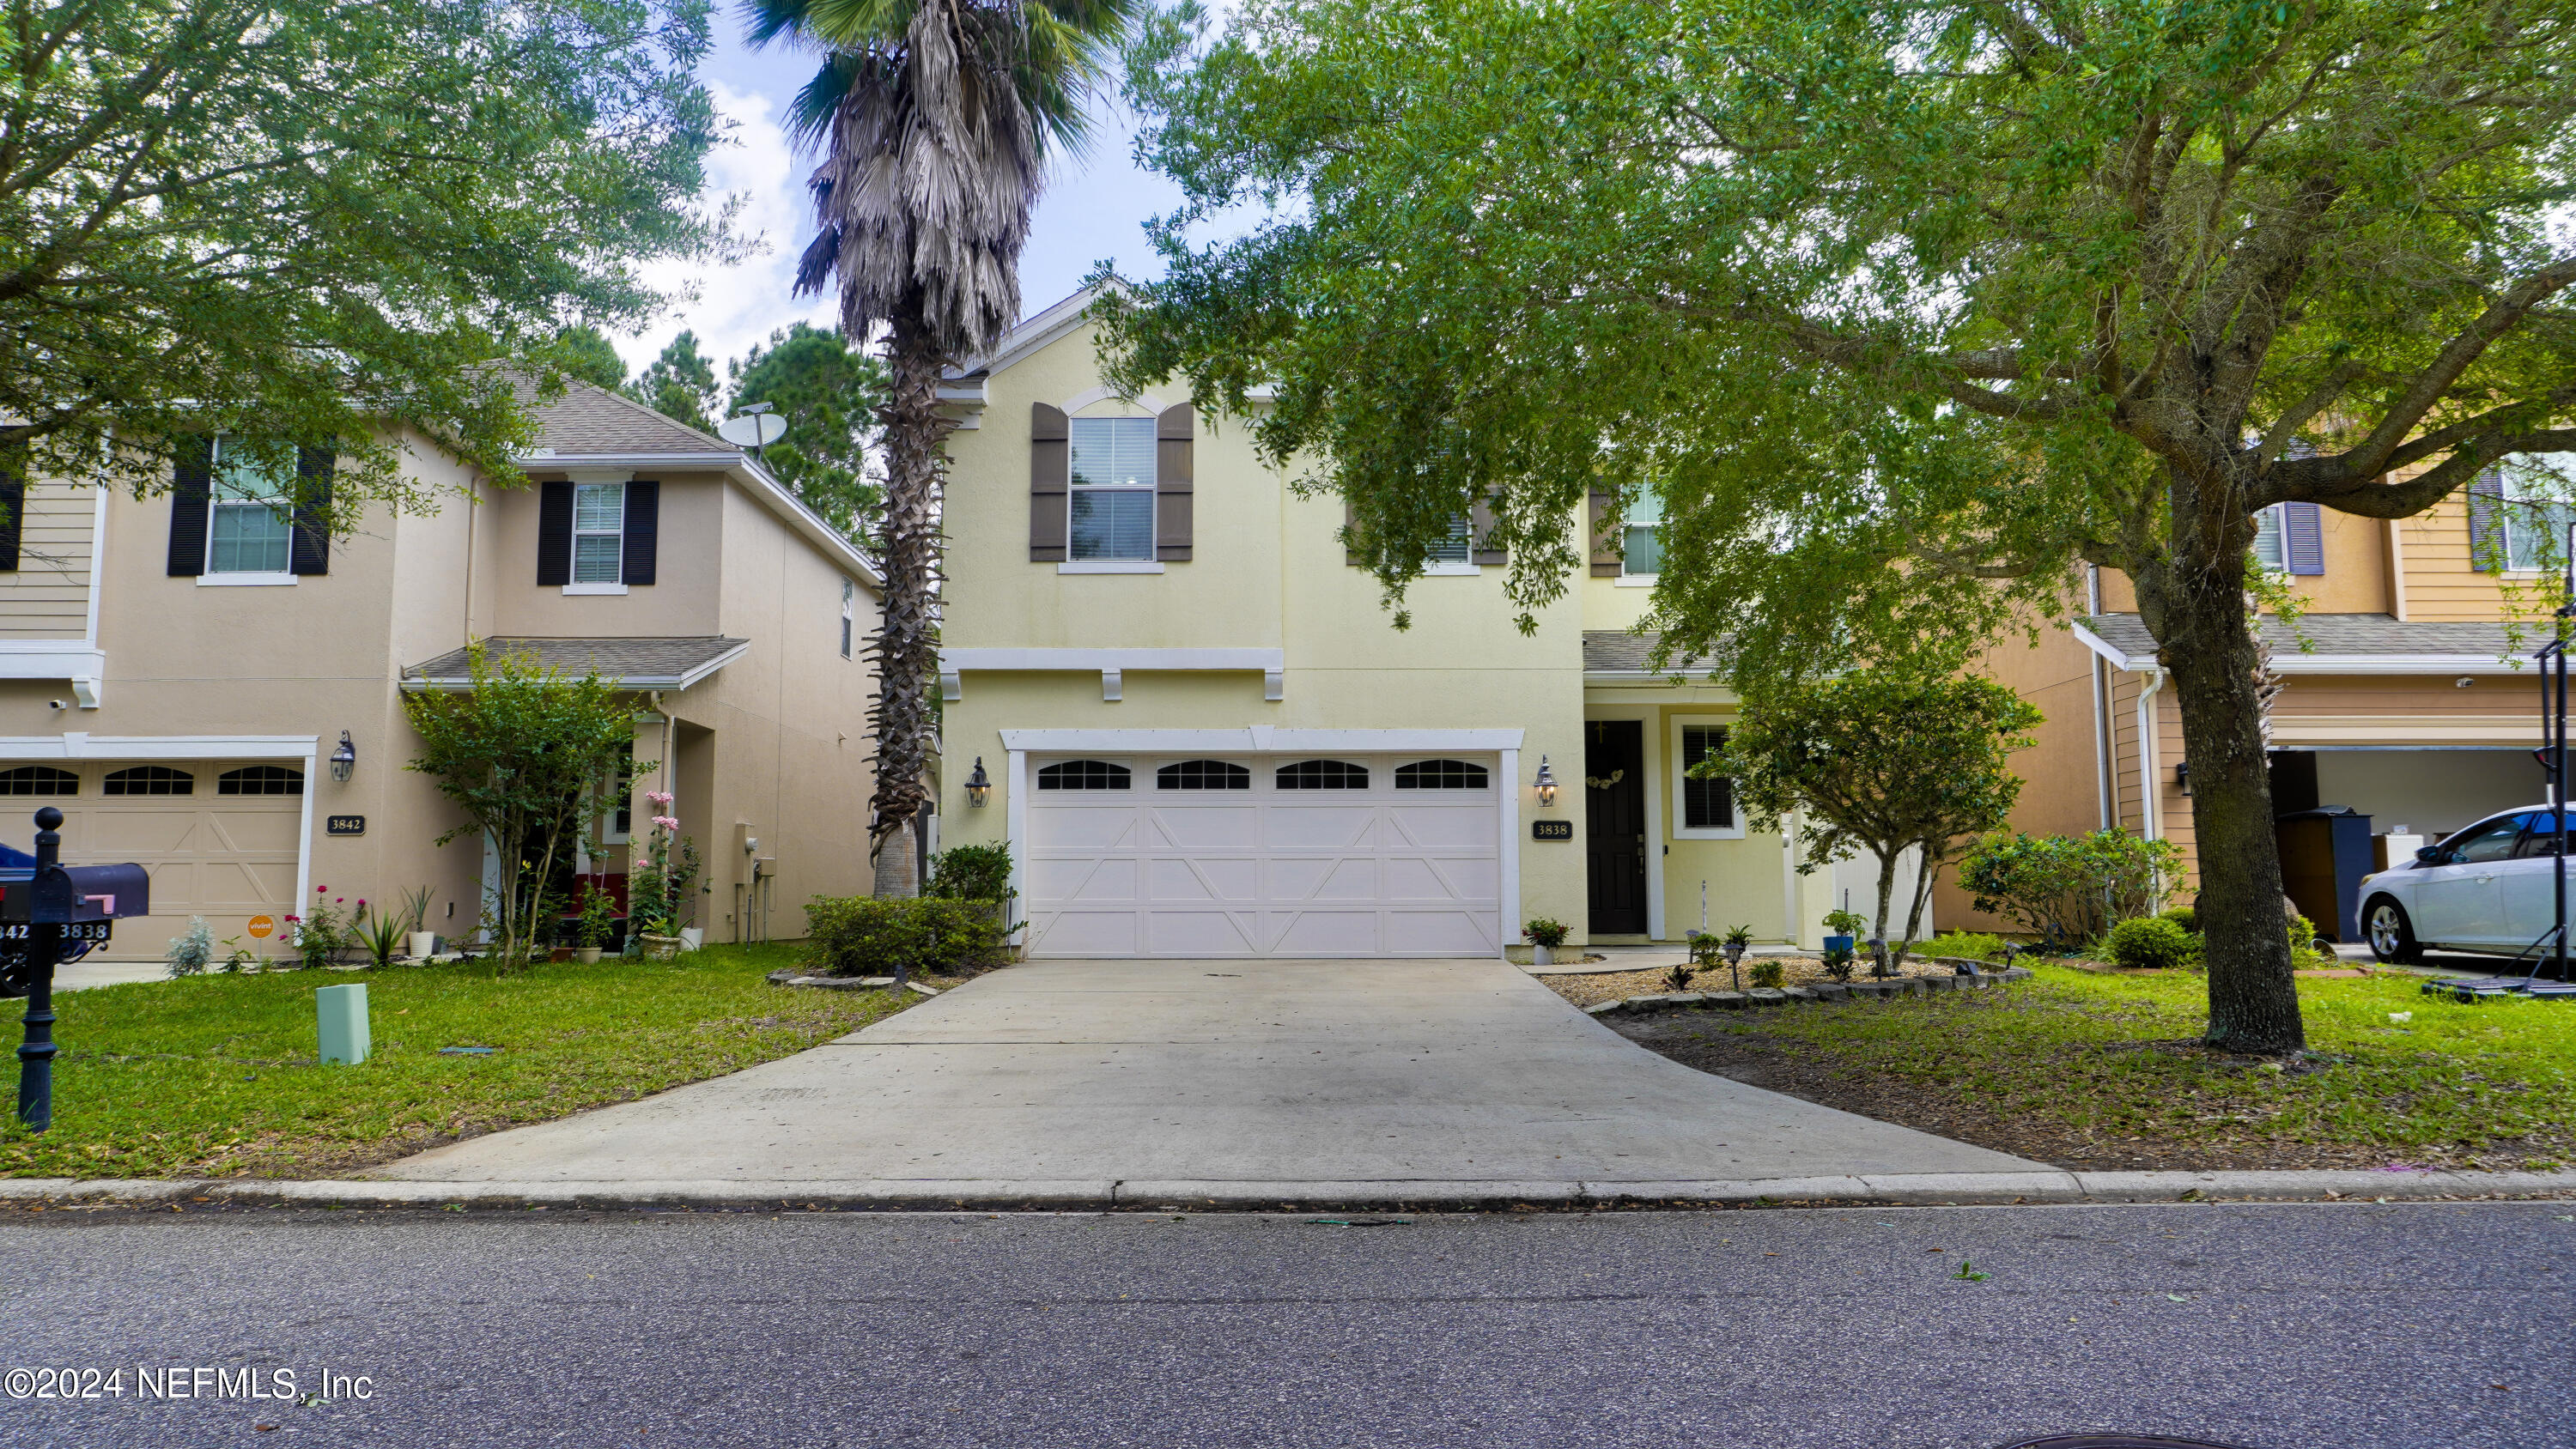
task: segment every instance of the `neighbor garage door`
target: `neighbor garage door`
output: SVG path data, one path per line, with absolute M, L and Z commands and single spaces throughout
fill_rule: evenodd
M 132 862 L 146 866 L 152 881 L 152 916 L 118 922 L 114 941 L 103 954 L 115 959 L 160 959 L 194 914 L 205 917 L 217 939 L 244 935 L 251 917 L 265 914 L 282 922 L 267 943 L 272 949 L 284 936 L 282 917 L 294 910 L 304 777 L 294 765 L 190 761 L 140 765 L 23 766 L 0 770 L 0 808 L 17 814 L 5 838 L 24 850 L 32 845 L 33 825 L 22 822 L 39 806 L 52 804 L 65 813 L 63 859 L 70 864 Z
M 1494 956 L 1501 947 L 1497 761 L 1491 756 L 1032 756 L 1025 816 L 1024 865 L 1031 954 L 1058 957 L 1237 957 Z

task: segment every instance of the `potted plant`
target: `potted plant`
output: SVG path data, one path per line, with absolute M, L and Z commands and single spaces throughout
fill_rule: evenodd
M 616 909 L 613 897 L 596 883 L 585 882 L 577 920 L 575 960 L 583 964 L 597 963 L 613 930 Z
M 400 919 L 406 922 L 406 943 L 409 956 L 416 961 L 426 961 L 435 954 L 437 935 L 426 928 L 427 909 L 434 895 L 434 887 L 423 885 L 405 891 Z
M 1822 944 L 1826 951 L 1839 950 L 1852 953 L 1856 946 L 1857 932 L 1867 924 L 1867 918 L 1846 908 L 1826 913 L 1822 920 L 1827 932 Z
M 1542 917 L 1530 920 L 1525 925 L 1523 934 L 1532 944 L 1532 965 L 1544 966 L 1553 964 L 1553 950 L 1563 944 L 1570 931 L 1570 926 L 1557 920 Z

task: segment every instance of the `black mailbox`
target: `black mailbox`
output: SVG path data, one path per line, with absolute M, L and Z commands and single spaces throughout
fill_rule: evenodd
M 0 922 L 68 924 L 145 916 L 150 913 L 150 882 L 147 870 L 136 863 L 62 867 L 40 880 L 37 871 L 28 868 L 0 871 Z

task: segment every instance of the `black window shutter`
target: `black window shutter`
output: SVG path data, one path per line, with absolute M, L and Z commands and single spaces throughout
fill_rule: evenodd
M 168 576 L 202 576 L 206 560 L 211 471 L 210 442 L 203 438 L 180 439 L 174 458 L 174 479 L 167 570 Z
M 548 481 L 540 484 L 540 514 L 538 535 L 537 586 L 562 586 L 570 584 L 574 485 L 567 481 Z
M 2284 555 L 2288 574 L 2299 576 L 2321 576 L 2325 571 L 2322 544 L 2321 509 L 2317 503 L 2294 501 L 2283 504 Z
M 2501 572 L 2506 562 L 2506 544 L 2498 529 L 2503 502 L 2503 480 L 2500 472 L 2491 470 L 2469 484 L 2467 503 L 2472 569 L 2479 572 Z
M 0 463 L 0 510 L 5 510 L 6 518 L 0 520 L 0 572 L 15 572 L 19 566 L 26 488 L 23 475 Z
M 336 456 L 332 449 L 307 447 L 300 449 L 298 467 L 298 488 L 291 531 L 290 573 L 301 576 L 328 575 L 329 561 L 331 492 Z
M 639 480 L 626 484 L 623 543 L 622 580 L 628 586 L 651 585 L 656 583 L 659 481 Z

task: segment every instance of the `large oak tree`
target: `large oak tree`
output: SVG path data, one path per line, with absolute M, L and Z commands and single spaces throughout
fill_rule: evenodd
M 723 217 L 700 211 L 701 163 L 720 127 L 691 70 L 708 43 L 706 0 L 12 0 L 0 6 L 0 466 L 149 488 L 167 485 L 171 450 L 191 434 L 232 433 L 245 451 L 291 465 L 297 443 L 337 442 L 336 503 L 407 497 L 411 487 L 377 424 L 407 423 L 494 476 L 517 477 L 510 455 L 534 438 L 530 411 L 576 360 L 557 339 L 570 323 L 636 324 L 663 300 L 638 273 L 652 259 L 720 254 L 729 246 Z
M 1221 32 L 1186 10 L 1140 53 L 1133 89 L 1151 114 L 1145 154 L 1187 188 L 1188 208 L 1156 226 L 1169 274 L 1105 308 L 1116 375 L 1135 386 L 1180 373 L 1199 402 L 1250 412 L 1256 384 L 1276 389 L 1252 426 L 1263 449 L 1353 505 L 1352 532 L 1398 591 L 1432 536 L 1479 498 L 1492 504 L 1524 604 L 1562 590 L 1588 550 L 1575 524 L 1587 492 L 1664 495 L 1669 556 L 1653 619 L 1675 651 L 1712 650 L 1739 678 L 1964 654 L 2018 610 L 2064 610 L 2079 561 L 2127 573 L 2179 697 L 2195 795 L 2214 1045 L 2271 1052 L 2302 1046 L 2267 790 L 2247 561 L 2258 509 L 2296 499 L 2370 519 L 2421 513 L 2515 454 L 2576 448 L 2576 242 L 2567 231 L 2576 9 L 2564 0 L 2259 0 L 1250 0 Z M 1195 226 L 1267 202 L 1266 221 L 1210 244 Z

